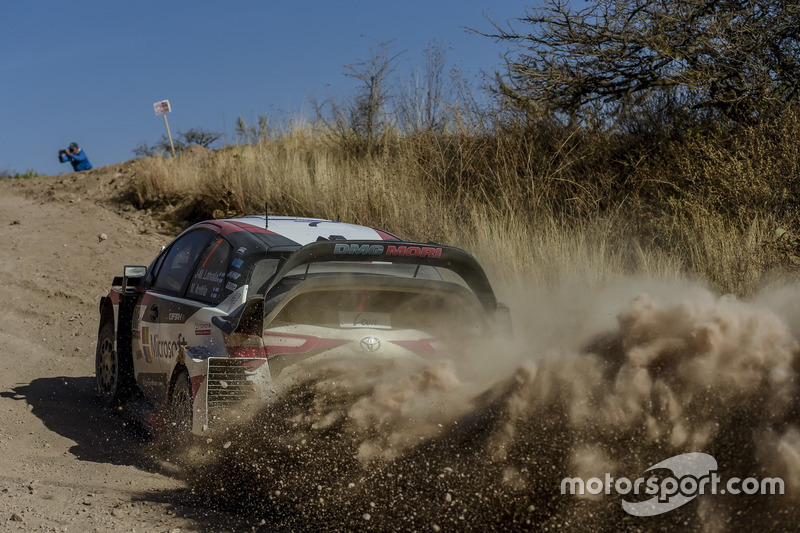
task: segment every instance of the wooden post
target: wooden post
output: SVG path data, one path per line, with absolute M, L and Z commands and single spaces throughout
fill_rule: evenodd
M 176 158 L 176 153 L 174 148 L 173 139 L 172 139 L 169 127 L 166 113 L 165 113 L 161 116 L 163 116 L 167 133 L 170 144 L 171 150 L 174 159 L 175 156 Z
M 173 158 L 176 157 L 176 154 L 166 114 L 171 111 L 171 107 L 168 100 L 165 100 L 153 103 L 156 116 L 157 115 L 163 115 L 164 120 L 166 129 L 170 144 L 172 154 Z

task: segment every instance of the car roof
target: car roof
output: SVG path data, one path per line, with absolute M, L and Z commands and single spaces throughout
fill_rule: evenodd
M 374 240 L 397 241 L 403 240 L 389 232 L 369 227 L 317 218 L 282 216 L 269 216 L 268 223 L 265 216 L 244 216 L 246 217 L 204 221 L 193 226 L 189 230 L 203 227 L 214 228 L 223 236 L 227 237 L 235 244 L 251 242 L 255 239 L 270 248 L 276 247 L 287 248 L 300 247 L 321 240 Z
M 461 278 L 478 297 L 487 310 L 494 310 L 497 305 L 495 297 L 485 273 L 479 263 L 468 253 L 462 249 L 431 243 L 424 244 L 409 242 L 381 229 L 317 218 L 260 215 L 198 222 L 180 235 L 199 229 L 211 230 L 228 240 L 234 251 L 234 268 L 246 271 L 263 259 L 278 259 L 282 265 L 275 275 L 278 281 L 298 266 L 318 262 L 343 261 L 416 264 L 442 267 L 451 271 Z

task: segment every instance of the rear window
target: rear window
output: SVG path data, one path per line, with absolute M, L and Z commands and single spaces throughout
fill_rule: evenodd
M 286 278 L 304 279 L 309 277 L 321 275 L 356 274 L 380 275 L 428 280 L 443 280 L 452 282 L 466 287 L 467 285 L 461 277 L 448 269 L 440 268 L 427 265 L 382 263 L 378 262 L 340 262 L 328 262 L 310 263 L 299 266 L 286 274 Z M 257 292 L 263 294 L 275 274 L 280 264 L 278 259 L 271 258 L 259 261 L 253 269 L 250 282 Z
M 477 301 L 462 293 L 438 292 L 413 292 L 394 290 L 369 290 L 333 289 L 298 294 L 282 308 L 269 326 L 277 326 L 299 324 L 339 328 L 370 327 L 380 329 L 415 329 L 429 332 L 438 337 L 450 337 L 469 334 L 484 324 L 483 314 Z

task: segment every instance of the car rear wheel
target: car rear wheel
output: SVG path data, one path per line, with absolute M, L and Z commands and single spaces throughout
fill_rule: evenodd
M 95 374 L 98 393 L 106 406 L 115 406 L 123 403 L 130 398 L 134 390 L 134 383 L 132 362 L 121 356 L 115 346 L 115 339 L 113 322 L 107 320 L 99 331 L 96 350 Z

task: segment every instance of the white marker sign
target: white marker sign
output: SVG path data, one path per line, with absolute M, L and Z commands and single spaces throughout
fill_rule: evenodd
M 171 111 L 170 104 L 168 100 L 163 100 L 153 104 L 156 115 L 162 115 Z

